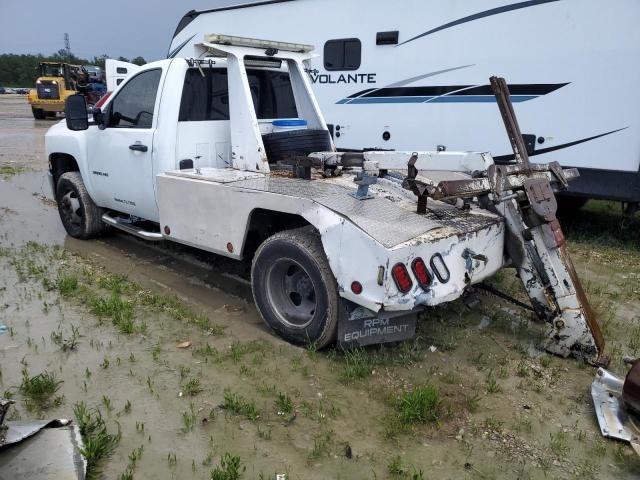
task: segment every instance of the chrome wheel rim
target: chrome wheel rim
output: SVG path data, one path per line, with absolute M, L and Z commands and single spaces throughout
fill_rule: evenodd
M 291 328 L 303 329 L 311 323 L 317 307 L 317 298 L 315 285 L 308 273 L 301 264 L 290 258 L 280 258 L 272 263 L 269 267 L 266 276 L 266 294 L 271 308 L 278 318 L 280 322 Z
M 81 226 L 82 220 L 82 212 L 80 202 L 77 195 L 73 190 L 68 190 L 62 197 L 60 203 L 63 216 L 68 223 L 75 226 Z

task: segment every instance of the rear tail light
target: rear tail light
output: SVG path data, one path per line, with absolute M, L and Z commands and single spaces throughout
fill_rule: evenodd
M 431 282 L 431 278 L 428 272 L 427 267 L 425 263 L 422 258 L 418 257 L 419 258 L 414 259 L 411 265 L 414 274 L 421 288 L 425 289 L 429 288 Z
M 398 289 L 402 293 L 407 293 L 411 288 L 413 283 L 406 267 L 403 263 L 398 263 L 392 267 L 392 276 Z
M 433 272 L 440 282 L 445 283 L 449 281 L 450 277 L 450 273 L 447 267 L 441 254 L 435 253 L 431 258 L 430 262 Z

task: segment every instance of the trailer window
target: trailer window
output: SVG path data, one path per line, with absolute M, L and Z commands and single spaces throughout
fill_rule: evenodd
M 159 69 L 153 69 L 139 73 L 128 82 L 117 94 L 111 104 L 110 127 L 139 128 L 151 128 L 153 117 L 158 87 L 162 71 Z
M 194 121 L 229 120 L 229 104 L 227 78 L 227 73 L 225 69 L 203 69 L 204 78 L 198 69 L 194 68 L 187 70 L 182 95 L 179 117 L 179 121 Z M 294 97 L 288 73 L 275 71 L 254 69 L 247 69 L 247 76 L 256 114 L 259 119 L 284 118 L 297 117 Z
M 347 39 L 336 39 L 327 41 L 324 46 L 324 63 L 325 69 L 329 71 L 352 70 L 357 70 L 361 64 L 361 41 L 356 38 L 351 38 Z

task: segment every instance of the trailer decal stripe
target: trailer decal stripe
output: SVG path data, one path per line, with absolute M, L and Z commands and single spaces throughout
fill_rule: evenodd
M 358 92 L 336 102 L 338 104 L 364 104 L 403 103 L 489 103 L 494 102 L 495 98 L 489 85 L 454 85 L 452 86 L 427 86 L 405 87 L 385 87 L 377 89 L 369 89 Z M 561 83 L 559 84 L 518 84 L 509 86 L 511 97 L 514 102 L 522 102 L 531 100 L 555 91 L 569 84 Z
M 408 84 L 434 76 L 470 67 L 475 66 L 475 64 L 469 64 L 440 70 L 420 75 L 403 80 L 394 83 L 386 86 L 389 87 L 402 87 Z
M 431 34 L 466 23 L 483 18 L 504 13 L 511 11 L 559 1 L 561 0 L 529 0 L 522 2 L 491 9 L 461 18 L 451 22 L 447 23 L 411 38 L 397 45 L 397 47 Z
M 630 127 L 629 126 L 621 128 L 597 135 L 582 139 L 563 144 L 536 150 L 528 156 L 534 156 L 543 154 L 567 148 L 596 139 L 612 134 L 625 130 Z M 515 160 L 514 154 L 509 154 L 511 155 L 494 156 L 493 159 L 500 162 L 506 162 Z
M 381 97 L 345 99 L 335 102 L 338 104 L 374 104 L 397 103 L 488 103 L 495 102 L 495 97 L 487 95 L 462 96 L 452 95 L 446 96 L 413 96 L 405 97 L 401 96 L 393 97 Z M 516 103 L 532 100 L 539 97 L 538 95 L 512 95 L 511 100 Z

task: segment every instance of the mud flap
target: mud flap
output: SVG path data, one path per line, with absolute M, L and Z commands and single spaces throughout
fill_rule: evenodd
M 416 324 L 418 311 L 389 312 L 381 311 L 377 313 L 343 300 L 344 311 L 338 326 L 337 342 L 339 346 L 344 347 L 362 346 L 408 340 L 415 337 Z

